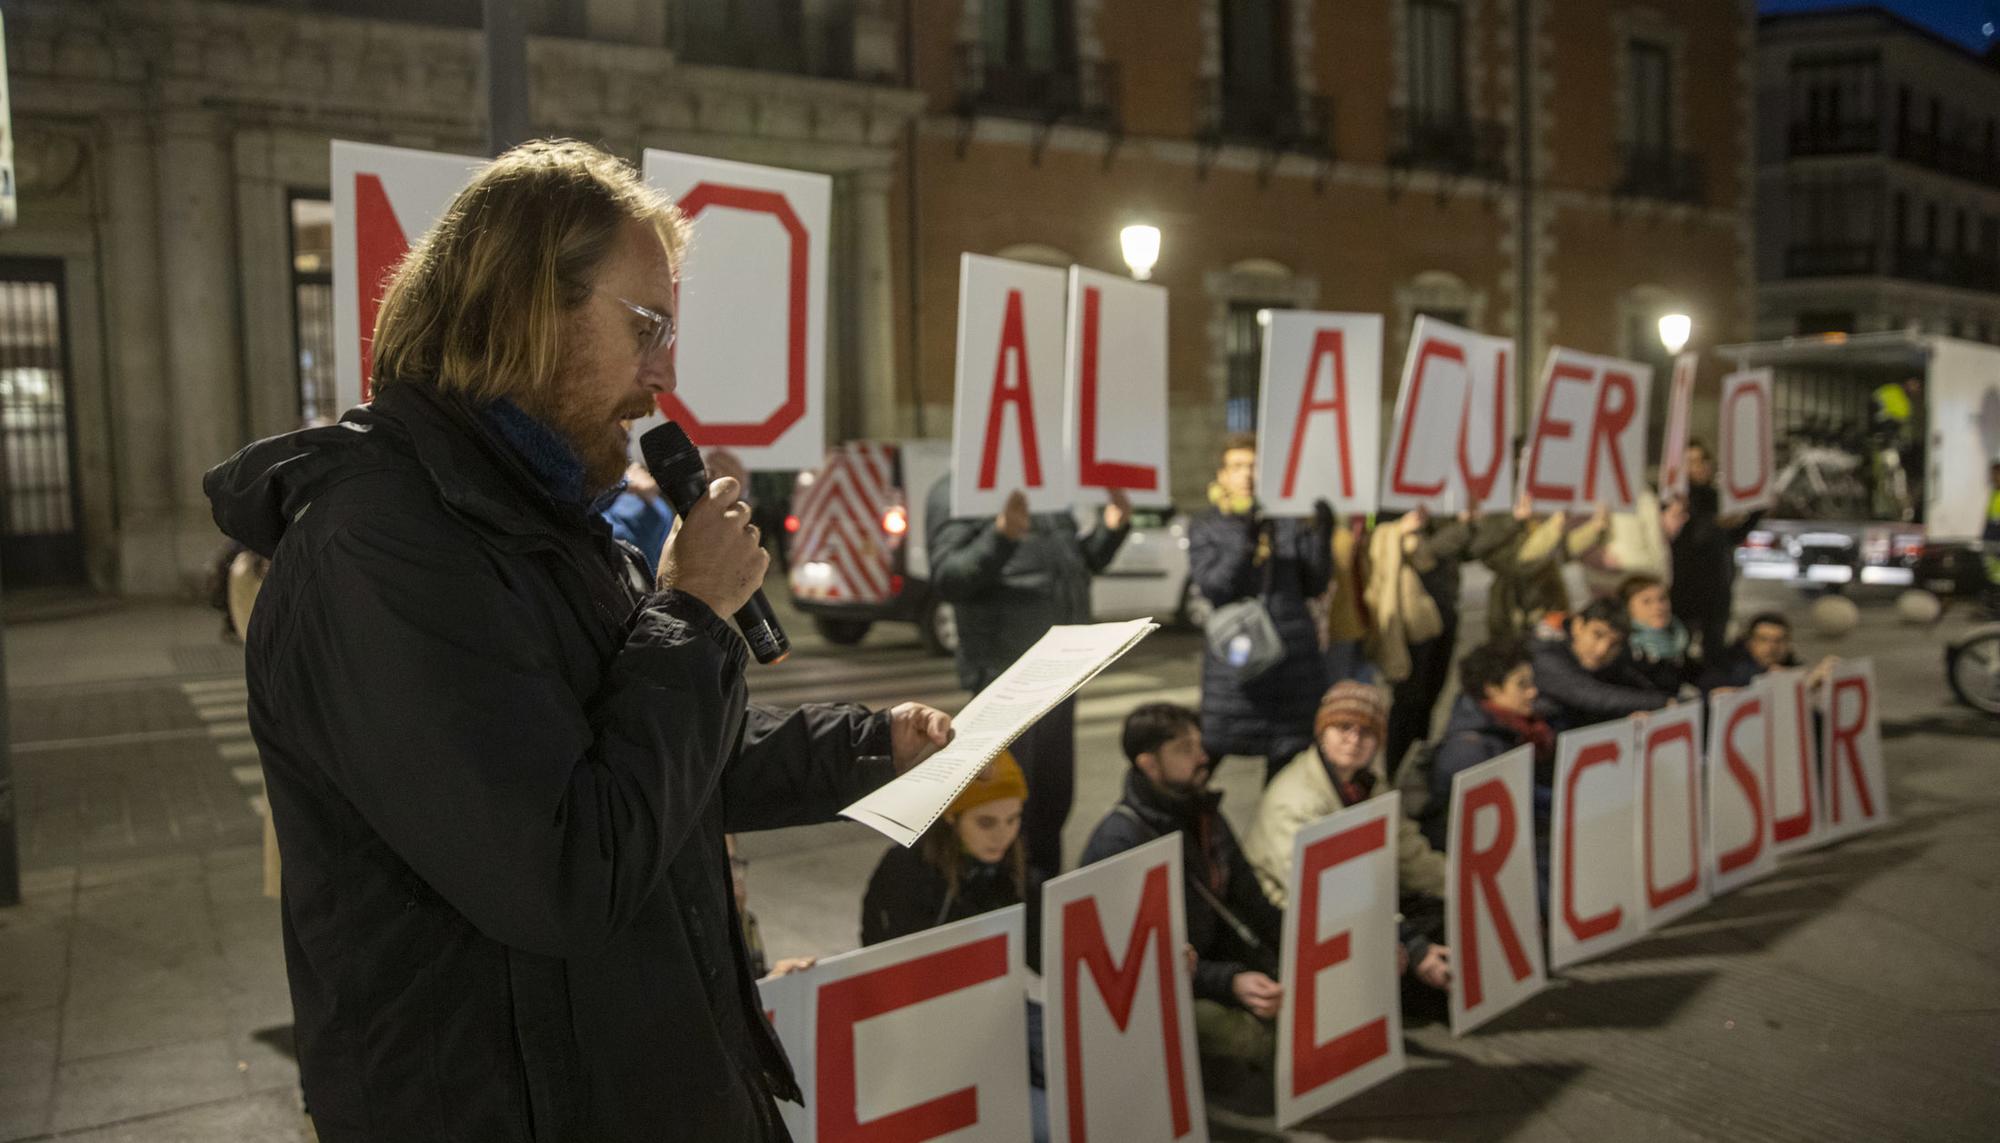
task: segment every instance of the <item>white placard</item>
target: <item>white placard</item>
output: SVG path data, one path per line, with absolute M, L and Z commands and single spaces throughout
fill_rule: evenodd
M 1695 699 L 1640 716 L 1635 731 L 1637 762 L 1634 842 L 1641 928 L 1649 933 L 1701 907 L 1711 899 L 1701 789 L 1704 773 L 1701 729 L 1702 703 Z
M 1063 437 L 1066 274 L 1057 269 L 964 253 L 961 260 L 953 429 L 951 507 L 954 518 L 997 514 L 1013 490 L 1023 490 L 1032 511 L 1067 511 L 1077 489 Z
M 343 410 L 372 399 L 368 370 L 375 320 L 383 288 L 409 248 L 442 217 L 458 193 L 488 161 L 472 157 L 334 140 L 331 145 L 332 265 L 335 382 L 338 407 Z
M 1563 733 L 1558 737 L 1550 853 L 1550 969 L 1556 969 L 1614 951 L 1640 938 L 1644 933 L 1639 905 L 1639 879 L 1634 863 L 1634 809 L 1638 771 L 1635 720 L 1626 718 Z
M 1379 465 L 1380 377 L 1382 345 L 1381 315 L 1270 310 L 1263 332 L 1264 349 L 1260 387 L 1260 443 L 1255 484 L 1267 515 L 1311 517 L 1316 501 L 1326 500 L 1340 513 L 1372 514 L 1376 508 Z
M 1175 833 L 1049 881 L 1043 889 L 1044 1054 L 1050 1136 L 1054 1143 L 1122 1143 L 1127 1140 L 1207 1140 L 1206 1115 L 1198 1063 L 1190 972 L 1182 950 L 1186 937 L 1181 838 Z
M 816 469 L 825 456 L 825 378 L 831 179 L 825 175 L 648 149 L 642 157 L 645 181 L 671 198 L 690 222 L 691 237 L 678 270 L 678 335 L 673 349 L 677 389 L 657 399 L 663 416 L 635 425 L 632 440 L 663 418 L 677 421 L 697 446 L 727 448 L 752 471 Z
M 1122 489 L 1143 500 L 1164 500 L 1171 486 L 1168 473 L 1167 291 L 1161 287 L 1073 265 L 1069 279 L 1065 443 L 1074 463 L 1079 490 Z
M 886 1138 L 1015 1141 L 1029 1137 L 1030 1128 L 1022 906 L 1014 906 L 826 959 L 800 974 L 809 999 L 795 1034 L 812 1045 L 808 1071 L 785 1040 L 805 1093 L 811 1133 L 798 1138 L 834 1141 Z
M 1652 377 L 1651 366 L 1559 348 L 1552 349 L 1544 368 L 1537 413 L 1526 449 L 1522 485 L 1538 511 L 1590 512 L 1601 502 L 1616 511 L 1631 511 L 1643 486 L 1648 402 Z
M 1710 882 L 1714 896 L 1721 896 L 1769 874 L 1776 869 L 1776 856 L 1771 844 L 1765 781 L 1770 751 L 1769 699 L 1762 689 L 1753 687 L 1734 691 L 1715 691 L 1709 698 L 1707 779 L 1708 842 L 1712 863 Z
M 1776 500 L 1773 442 L 1774 374 L 1770 368 L 1731 373 L 1723 378 L 1719 409 L 1718 460 L 1719 513 L 1726 517 L 1772 506 Z
M 1663 433 L 1658 485 L 1661 502 L 1686 495 L 1688 482 L 1685 464 L 1685 453 L 1688 443 L 1693 391 L 1698 373 L 1699 355 L 1692 352 L 1679 354 L 1674 360 L 1667 413 Z
M 1878 828 L 1890 821 L 1889 796 L 1880 732 L 1880 695 L 1876 688 L 1871 658 L 1841 660 L 1833 669 L 1824 690 L 1824 722 L 1823 759 L 1827 841 Z
M 1773 852 L 1779 857 L 1817 847 L 1824 842 L 1824 812 L 1813 726 L 1813 710 L 1804 670 L 1770 670 L 1756 681 L 1769 699 L 1770 743 L 1766 785 Z
M 1159 627 L 1146 618 L 1124 622 L 1052 627 L 1001 675 L 979 693 L 954 717 L 952 742 L 919 765 L 845 807 L 840 814 L 870 826 L 904 847 L 912 846 L 962 790 L 1022 732 Z
M 780 1099 L 776 1106 L 792 1138 L 796 1140 L 816 1139 L 811 1111 L 814 1047 L 812 1034 L 812 992 L 808 969 L 781 976 L 767 976 L 757 982 L 760 1006 L 784 1049 L 805 1097 L 802 1104 Z
M 1393 791 L 1315 821 L 1296 833 L 1290 867 L 1293 906 L 1284 914 L 1280 978 L 1285 984 L 1277 1023 L 1276 1122 L 1283 1129 L 1377 1084 L 1406 1068 L 1396 958 L 1398 896 L 1395 839 L 1401 816 L 1399 796 Z
M 1525 1001 L 1546 985 L 1535 878 L 1532 785 L 1533 749 L 1525 745 L 1454 775 L 1450 795 L 1450 843 L 1447 858 L 1447 945 L 1453 950 L 1454 970 L 1449 993 L 1451 1034 L 1460 1036 Z
M 1515 390 L 1512 340 L 1481 335 L 1422 315 L 1416 321 L 1404 365 L 1381 483 L 1380 508 L 1409 509 L 1424 505 L 1440 515 L 1470 507 L 1479 512 L 1507 510 L 1514 495 Z

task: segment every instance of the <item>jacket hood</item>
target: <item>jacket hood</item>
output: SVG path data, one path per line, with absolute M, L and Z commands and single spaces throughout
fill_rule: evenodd
M 326 486 L 367 469 L 394 463 L 382 435 L 395 431 L 366 407 L 353 409 L 337 424 L 301 430 L 254 442 L 204 474 L 203 485 L 216 525 L 226 535 L 268 559 L 273 554 L 287 527 Z

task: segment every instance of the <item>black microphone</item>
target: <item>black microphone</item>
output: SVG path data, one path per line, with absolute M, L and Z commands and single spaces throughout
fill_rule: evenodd
M 643 433 L 639 442 L 645 465 L 676 514 L 685 518 L 707 494 L 710 482 L 698 449 L 677 424 L 668 421 Z M 790 644 L 760 588 L 733 617 L 757 662 L 766 664 L 780 662 L 790 654 Z

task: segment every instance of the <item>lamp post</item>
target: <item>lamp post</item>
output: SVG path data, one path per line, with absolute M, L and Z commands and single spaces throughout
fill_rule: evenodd
M 1685 347 L 1690 339 L 1692 324 L 1689 316 L 1682 313 L 1667 313 L 1658 318 L 1658 331 L 1661 342 L 1669 356 L 1678 355 Z
M 1123 257 L 1134 278 L 1141 281 L 1148 280 L 1159 256 L 1161 245 L 1161 232 L 1157 227 L 1147 224 L 1135 224 L 1124 227 L 1120 232 L 1120 244 Z

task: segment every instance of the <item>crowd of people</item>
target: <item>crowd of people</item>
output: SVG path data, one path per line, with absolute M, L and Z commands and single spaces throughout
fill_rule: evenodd
M 1755 520 L 1718 517 L 1713 464 L 1703 443 L 1687 449 L 1688 492 L 1663 504 L 1648 494 L 1635 512 L 1537 515 L 1525 499 L 1506 513 L 1340 519 L 1324 504 L 1312 518 L 1273 518 L 1261 512 L 1254 484 L 1256 438 L 1234 434 L 1223 443 L 1207 509 L 1189 522 L 1190 580 L 1216 611 L 1204 641 L 1199 708 L 1145 701 L 1126 716 L 1120 742 L 1128 767 L 1119 797 L 1093 828 L 1078 863 L 1084 866 L 1174 833 L 1181 838 L 1195 1024 L 1207 1087 L 1222 1098 L 1268 1092 L 1280 996 L 1279 945 L 1295 836 L 1311 822 L 1395 787 L 1406 810 L 1395 837 L 1405 1018 L 1442 1018 L 1453 964 L 1443 921 L 1450 788 L 1455 775 L 1523 745 L 1533 749 L 1537 875 L 1544 897 L 1557 734 L 1659 709 L 1794 663 L 1788 621 L 1776 612 L 1754 615 L 1728 640 L 1734 546 Z M 1073 799 L 1074 717 L 1067 710 L 1037 726 L 964 793 L 912 850 L 889 846 L 868 884 L 859 929 L 867 945 L 999 908 L 1026 903 L 1030 965 L 1039 956 L 1039 888 L 1062 870 L 1061 832 Z M 960 611 L 960 680 L 976 694 L 1053 623 L 1086 620 L 1089 579 L 1109 563 L 1126 533 L 1127 506 L 1120 497 L 1082 534 L 1067 513 L 1031 517 L 1017 496 L 995 519 L 949 519 L 947 485 L 932 490 L 931 556 L 937 591 Z M 1245 838 L 1234 833 L 1208 780 L 1229 755 L 1260 762 L 1266 784 Z M 1490 571 L 1484 639 L 1459 654 L 1461 569 L 1476 561 Z M 1455 668 L 1458 693 L 1438 723 Z

